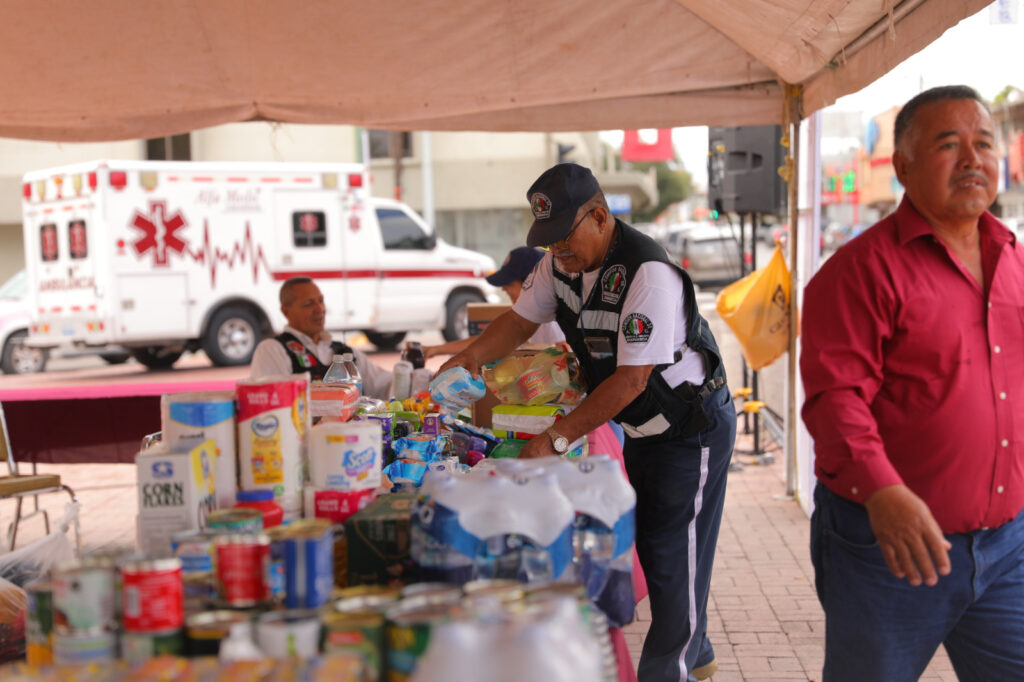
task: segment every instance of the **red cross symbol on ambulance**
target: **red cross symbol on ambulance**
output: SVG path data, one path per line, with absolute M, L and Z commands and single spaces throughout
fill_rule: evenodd
M 131 244 L 136 253 L 141 256 L 152 250 L 155 265 L 166 267 L 168 262 L 167 250 L 182 254 L 187 243 L 177 236 L 176 232 L 187 224 L 180 212 L 176 211 L 172 216 L 167 216 L 166 201 L 154 201 L 149 203 L 149 216 L 136 212 L 130 226 L 140 231 L 142 235 Z

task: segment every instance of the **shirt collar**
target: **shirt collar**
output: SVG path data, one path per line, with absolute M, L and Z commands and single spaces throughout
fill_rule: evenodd
M 283 331 L 291 334 L 307 347 L 311 349 L 314 349 L 319 345 L 314 342 L 310 336 L 286 324 Z M 322 340 L 320 345 L 332 343 L 332 336 L 325 330 L 322 335 Z
M 934 236 L 934 231 L 930 225 L 911 203 L 908 197 L 904 196 L 896 212 L 897 234 L 901 245 L 905 245 L 912 240 L 922 236 Z M 984 240 L 992 240 L 1001 246 L 1006 243 L 1016 244 L 1016 235 L 1004 225 L 994 216 L 986 210 L 981 216 L 978 223 L 980 235 Z

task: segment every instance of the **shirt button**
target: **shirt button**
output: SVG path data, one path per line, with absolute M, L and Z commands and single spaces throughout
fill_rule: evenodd
M 857 495 L 858 493 L 858 488 L 855 486 L 851 488 L 851 492 L 853 495 Z
M 1000 485 L 999 487 L 998 485 L 996 492 L 1000 494 L 1004 492 L 1004 486 Z
M 991 308 L 992 307 L 992 303 L 990 302 L 988 302 L 987 305 L 988 308 Z
M 1001 442 L 1002 447 L 1007 447 L 1008 445 L 1008 441 L 1007 439 L 1003 439 Z
M 1006 393 L 1004 392 L 1000 392 L 999 397 L 1000 399 L 1005 400 L 1006 398 Z
M 1001 350 L 1000 346 L 996 345 L 993 350 L 997 354 L 1001 352 Z

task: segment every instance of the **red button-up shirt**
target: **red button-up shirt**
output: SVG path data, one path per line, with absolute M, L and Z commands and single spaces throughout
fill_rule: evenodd
M 1024 504 L 1024 246 L 994 217 L 986 212 L 979 221 L 984 291 L 951 253 L 906 198 L 897 211 L 840 249 L 827 261 L 806 287 L 803 310 L 801 369 L 806 397 L 802 415 L 815 442 L 815 475 L 836 494 L 860 503 L 881 487 L 904 483 L 925 501 L 945 534 L 998 526 L 1014 518 Z

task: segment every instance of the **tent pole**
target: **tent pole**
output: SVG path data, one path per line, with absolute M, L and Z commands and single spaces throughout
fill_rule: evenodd
M 799 411 L 797 400 L 798 359 L 797 354 L 798 317 L 797 296 L 798 220 L 798 194 L 800 143 L 800 127 L 802 112 L 802 87 L 786 85 L 786 102 L 784 106 L 785 124 L 789 133 L 790 173 L 788 188 L 790 288 L 789 309 L 788 377 L 786 432 L 786 495 L 794 496 L 797 489 L 796 470 L 797 442 L 797 422 Z

